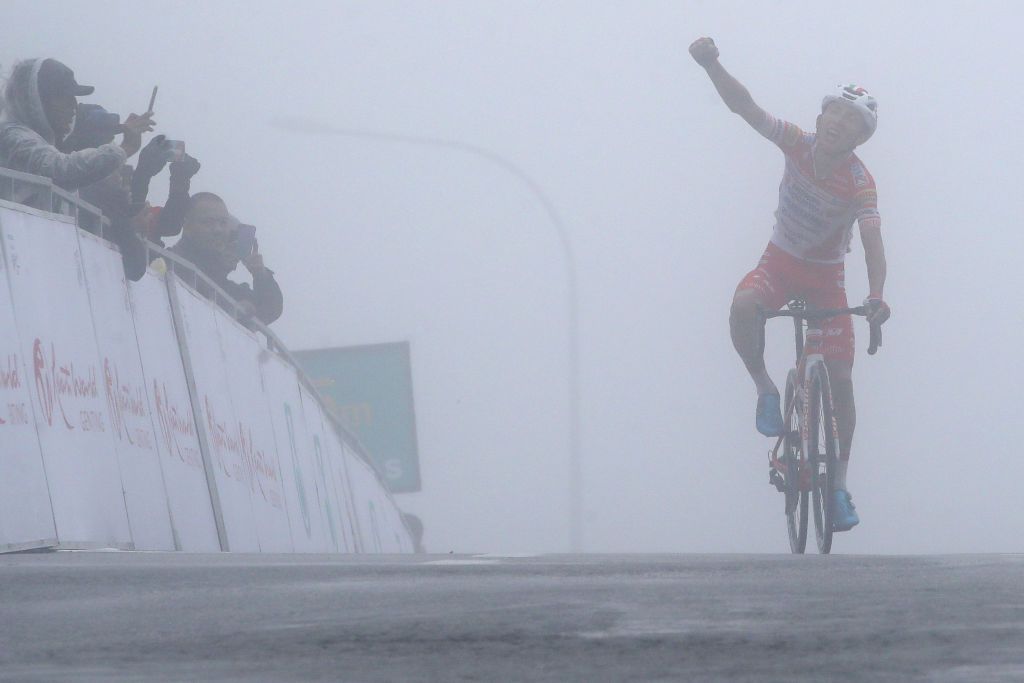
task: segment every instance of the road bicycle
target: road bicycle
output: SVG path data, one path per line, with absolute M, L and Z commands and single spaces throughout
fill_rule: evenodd
M 796 298 L 780 311 L 761 310 L 762 318 L 789 317 L 793 319 L 797 362 L 787 375 L 783 414 L 785 431 L 769 454 L 769 480 L 785 497 L 785 510 L 791 552 L 799 554 L 805 551 L 808 527 L 808 513 L 813 514 L 818 551 L 825 555 L 831 551 L 833 532 L 833 479 L 839 451 L 839 439 L 828 372 L 821 349 L 823 338 L 821 321 L 847 314 L 867 316 L 867 306 L 839 309 L 809 309 L 805 300 Z M 881 344 L 881 326 L 871 325 L 868 353 L 873 355 Z

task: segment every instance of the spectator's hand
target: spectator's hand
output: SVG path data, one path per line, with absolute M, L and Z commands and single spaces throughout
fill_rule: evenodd
M 250 256 L 242 259 L 242 263 L 246 268 L 254 277 L 266 271 L 267 270 L 264 264 L 262 255 L 255 249 Z
M 175 161 L 170 164 L 170 174 L 172 179 L 177 179 L 186 180 L 190 179 L 197 174 L 201 167 L 200 162 L 193 157 L 186 154 L 181 161 Z
M 156 175 L 163 169 L 167 162 L 166 136 L 162 135 L 157 135 L 141 150 L 137 166 L 134 172 L 150 178 Z
M 689 51 L 694 60 L 702 67 L 707 68 L 713 64 L 719 58 L 719 51 L 713 40 L 708 37 L 701 37 L 694 41 L 689 47 Z
M 123 140 L 121 145 L 129 157 L 133 156 L 141 147 L 142 134 L 153 130 L 156 122 L 152 119 L 153 113 L 148 112 L 142 115 L 130 114 L 122 125 Z

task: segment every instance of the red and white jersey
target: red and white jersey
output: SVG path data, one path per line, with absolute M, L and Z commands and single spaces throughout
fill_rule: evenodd
M 842 263 L 849 249 L 854 221 L 859 222 L 860 227 L 879 226 L 881 221 L 877 206 L 877 193 L 873 177 L 854 153 L 826 179 L 815 178 L 812 151 L 817 135 L 805 132 L 795 125 L 766 114 L 763 122 L 756 128 L 762 135 L 776 144 L 785 154 L 785 169 L 779 192 L 779 204 L 771 242 L 786 252 L 800 259 L 822 263 Z

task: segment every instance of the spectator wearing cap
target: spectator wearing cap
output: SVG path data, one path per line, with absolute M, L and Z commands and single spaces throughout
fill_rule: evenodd
M 146 248 L 134 228 L 134 220 L 145 206 L 145 190 L 149 189 L 147 176 L 140 203 L 135 204 L 131 190 L 133 175 L 131 166 L 125 164 L 101 180 L 81 187 L 79 193 L 84 200 L 102 211 L 111 223 L 104 235 L 120 247 L 126 276 L 132 280 L 139 280 L 144 274 L 148 263 Z M 109 113 L 100 105 L 79 103 L 73 130 L 58 146 L 61 152 L 69 153 L 87 149 L 99 148 L 112 143 L 114 137 L 122 128 L 118 114 Z M 153 175 L 159 172 L 167 162 L 167 153 L 162 136 L 156 136 L 139 153 L 139 168 Z
M 100 209 L 112 222 L 122 220 L 131 222 L 133 232 L 164 247 L 163 238 L 180 234 L 188 206 L 190 182 L 202 165 L 188 154 L 181 154 L 179 159 L 171 162 L 168 198 L 163 207 L 152 207 L 147 199 L 151 179 L 160 173 L 174 155 L 169 143 L 163 135 L 157 135 L 141 149 L 136 167 L 126 164 L 103 180 L 81 188 L 80 193 L 83 199 Z M 100 105 L 79 103 L 73 131 L 60 146 L 61 151 L 68 152 L 97 147 L 111 143 L 122 127 L 117 114 L 110 113 Z
M 246 309 L 249 315 L 258 317 L 264 324 L 269 324 L 279 318 L 283 310 L 283 296 L 271 270 L 265 266 L 254 240 L 243 257 L 239 249 L 239 223 L 229 212 L 225 202 L 216 194 L 201 191 L 191 197 L 183 228 L 183 236 L 170 250 L 190 261 L 211 280 Z M 240 261 L 252 274 L 253 285 L 230 281 L 227 276 L 235 270 Z M 200 281 L 197 285 L 200 293 L 213 299 L 213 292 Z
M 55 59 L 32 59 L 19 62 L 13 68 L 4 93 L 3 113 L 0 117 L 0 166 L 49 178 L 60 187 L 71 190 L 99 181 L 120 168 L 141 146 L 141 134 L 154 128 L 150 115 L 130 115 L 122 126 L 123 137 L 121 145 L 107 144 L 68 153 L 57 148 L 71 132 L 77 109 L 77 98 L 92 94 L 95 88 L 78 84 L 71 69 Z

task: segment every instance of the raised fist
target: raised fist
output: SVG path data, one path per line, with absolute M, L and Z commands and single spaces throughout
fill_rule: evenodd
M 717 60 L 719 56 L 719 51 L 713 40 L 708 37 L 701 37 L 694 41 L 689 47 L 689 51 L 694 60 L 702 67 L 707 68 Z

